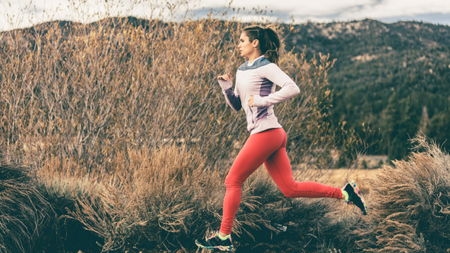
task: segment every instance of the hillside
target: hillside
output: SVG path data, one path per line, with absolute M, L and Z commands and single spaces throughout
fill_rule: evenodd
M 331 119 L 336 126 L 339 120 L 346 121 L 349 128 L 354 128 L 362 134 L 362 123 L 373 129 L 379 129 L 378 137 L 371 139 L 377 143 L 369 148 L 369 154 L 389 154 L 391 159 L 399 159 L 406 156 L 409 136 L 413 137 L 418 131 L 423 131 L 430 137 L 434 138 L 448 150 L 450 143 L 444 141 L 450 137 L 450 106 L 450 27 L 419 22 L 400 22 L 388 24 L 368 19 L 360 21 L 324 23 L 308 23 L 295 26 L 294 32 L 285 37 L 286 49 L 298 52 L 305 50 L 307 56 L 321 54 L 330 54 L 330 59 L 336 59 L 336 63 L 328 74 L 330 84 L 335 91 L 335 96 L 331 113 Z
M 295 25 L 292 31 L 284 35 L 286 50 L 306 54 L 307 59 L 319 54 L 329 54 L 331 59 L 337 59 L 334 65 L 328 72 L 329 84 L 334 91 L 333 107 L 330 111 L 330 120 L 337 129 L 340 122 L 345 121 L 347 129 L 354 129 L 369 143 L 368 154 L 387 155 L 392 159 L 401 159 L 410 152 L 408 140 L 420 131 L 434 139 L 446 149 L 450 149 L 449 135 L 450 131 L 450 27 L 419 22 L 400 22 L 389 24 L 367 19 L 361 21 L 322 23 L 308 23 Z M 32 38 L 36 32 L 46 30 L 46 26 L 53 26 L 47 22 L 25 30 Z M 149 29 L 148 21 L 128 18 L 135 26 L 143 26 Z M 60 27 L 71 27 L 75 23 L 64 21 L 56 21 Z M 375 131 L 366 137 L 362 125 Z M 0 45 L 6 43 L 5 36 L 0 33 Z M 93 23 L 90 27 L 97 27 L 99 24 Z

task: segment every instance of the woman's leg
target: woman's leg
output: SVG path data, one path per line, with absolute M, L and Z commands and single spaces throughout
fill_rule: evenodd
M 336 187 L 329 186 L 314 182 L 296 182 L 293 177 L 290 163 L 286 151 L 286 143 L 287 141 L 286 134 L 282 128 L 278 129 L 283 136 L 283 141 L 279 149 L 269 156 L 267 160 L 264 163 L 269 173 L 277 185 L 286 197 L 293 198 L 302 197 L 315 198 L 326 197 L 342 199 L 343 198 L 341 189 Z
M 243 183 L 262 163 L 281 146 L 283 139 L 273 135 L 272 132 L 278 129 L 273 129 L 267 131 L 251 135 L 248 139 L 236 158 L 225 181 L 226 188 L 226 192 L 223 205 L 223 217 L 220 232 L 224 234 L 230 234 L 232 229 L 233 221 L 241 200 L 241 187 Z

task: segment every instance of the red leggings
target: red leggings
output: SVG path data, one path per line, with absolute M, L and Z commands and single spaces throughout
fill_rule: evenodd
M 342 199 L 342 194 L 341 189 L 313 182 L 296 182 L 293 178 L 291 167 L 286 151 L 287 136 L 283 128 L 277 128 L 254 134 L 250 136 L 236 158 L 225 181 L 226 188 L 226 192 L 223 205 L 223 217 L 220 232 L 227 234 L 231 233 L 233 223 L 235 215 L 240 204 L 241 196 L 241 187 L 243 183 L 260 165 L 264 163 L 270 175 L 284 195 L 289 198 L 307 197 L 312 198 L 328 197 Z

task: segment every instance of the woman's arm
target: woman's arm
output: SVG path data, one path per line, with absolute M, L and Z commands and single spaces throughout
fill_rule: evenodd
M 226 74 L 228 75 L 223 75 L 218 77 L 219 86 L 220 85 L 225 96 L 226 101 L 234 111 L 239 111 L 242 107 L 240 98 L 236 90 L 233 93 L 232 86 L 232 79 L 230 74 Z
M 258 73 L 261 78 L 265 78 L 269 80 L 282 88 L 280 90 L 269 95 L 262 98 L 258 93 L 258 95 L 253 95 L 253 106 L 260 107 L 264 107 L 273 105 L 282 102 L 299 94 L 300 90 L 293 80 L 275 64 L 269 64 L 265 66 L 258 69 Z

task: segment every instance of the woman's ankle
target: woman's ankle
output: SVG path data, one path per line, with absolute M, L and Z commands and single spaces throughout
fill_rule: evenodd
M 226 234 L 219 231 L 219 233 L 218 234 L 220 239 L 224 240 L 228 238 L 229 236 L 229 234 Z

